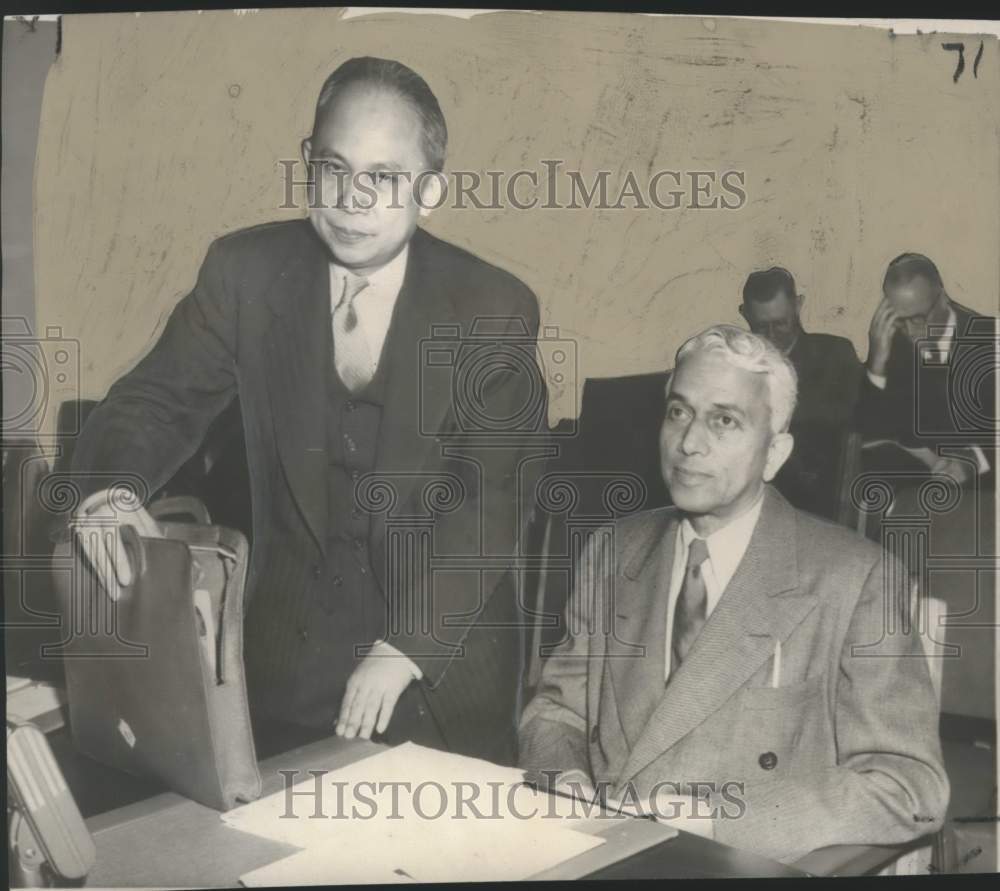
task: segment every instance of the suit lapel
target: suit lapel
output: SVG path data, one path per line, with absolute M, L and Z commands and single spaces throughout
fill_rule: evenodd
M 265 298 L 274 316 L 273 322 L 264 339 L 266 374 L 279 457 L 293 496 L 320 548 L 325 549 L 327 521 L 327 487 L 326 399 L 329 373 L 332 367 L 332 335 L 330 319 L 329 266 L 325 249 L 310 228 L 283 259 L 278 272 L 265 292 Z
M 768 486 L 762 511 L 743 560 L 681 667 L 670 679 L 659 701 L 632 750 L 620 780 L 627 781 L 669 749 L 723 705 L 773 655 L 775 640 L 784 640 L 816 605 L 816 595 L 798 587 L 795 510 L 774 490 Z
M 615 588 L 612 615 L 614 632 L 608 640 L 607 655 L 621 722 L 630 749 L 635 745 L 651 714 L 661 699 L 664 682 L 666 651 L 665 635 L 669 587 L 679 522 L 672 512 L 649 526 L 638 546 L 623 558 L 622 571 Z
M 434 368 L 429 375 L 423 365 L 426 351 L 423 342 L 432 336 L 432 327 L 443 325 L 458 328 L 457 306 L 449 294 L 447 276 L 435 267 L 430 237 L 418 229 L 411 240 L 404 279 L 393 315 L 383 356 L 388 365 L 386 392 L 375 467 L 376 473 L 391 475 L 396 498 L 395 513 L 421 513 L 405 508 L 425 482 L 417 474 L 438 463 L 433 452 L 441 447 L 437 438 L 451 405 L 451 375 Z M 385 513 L 375 517 L 374 546 L 380 546 L 385 534 Z M 457 339 L 452 345 L 457 350 Z

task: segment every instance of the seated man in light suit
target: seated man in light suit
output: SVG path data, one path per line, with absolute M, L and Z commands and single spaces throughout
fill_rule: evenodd
M 878 546 L 849 531 L 792 508 L 769 483 L 793 447 L 787 430 L 797 394 L 794 369 L 770 343 L 739 328 L 718 325 L 687 341 L 678 352 L 666 395 L 666 414 L 661 434 L 662 471 L 676 506 L 634 515 L 616 523 L 613 536 L 594 535 L 585 552 L 567 617 L 568 635 L 547 660 L 537 693 L 522 715 L 520 765 L 548 782 L 648 805 L 662 817 L 692 816 L 684 825 L 732 845 L 789 862 L 820 846 L 900 843 L 941 828 L 950 792 L 941 757 L 936 702 L 919 636 L 900 633 L 898 612 L 905 602 L 903 577 Z

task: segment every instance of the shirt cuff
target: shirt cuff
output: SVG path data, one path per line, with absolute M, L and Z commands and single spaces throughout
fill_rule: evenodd
M 92 512 L 95 506 L 105 504 L 110 502 L 111 489 L 104 488 L 93 492 L 88 496 L 77 506 L 76 513 L 79 516 L 84 516 Z
M 885 390 L 887 383 L 887 377 L 884 375 L 879 375 L 875 374 L 869 370 L 866 370 L 868 378 L 875 387 L 881 390 Z
M 978 446 L 972 446 L 972 450 L 975 455 L 978 467 L 979 473 L 988 473 L 990 470 L 990 465 L 982 449 Z
M 415 680 L 420 680 L 424 677 L 421 669 L 408 657 L 395 647 L 381 639 L 375 641 L 371 650 L 371 655 L 379 657 L 401 658 L 405 660 Z

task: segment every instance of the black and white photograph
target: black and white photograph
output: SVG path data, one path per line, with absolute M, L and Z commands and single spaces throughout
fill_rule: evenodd
M 236 888 L 546 880 L 966 876 L 998 873 L 997 466 L 1000 285 L 1000 21 L 809 18 L 605 11 L 358 7 L 137 9 L 9 14 L 2 19 L 2 253 L 3 641 L 6 667 L 8 880 L 11 887 Z

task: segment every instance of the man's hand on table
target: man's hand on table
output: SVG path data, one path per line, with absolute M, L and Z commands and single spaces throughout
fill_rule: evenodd
M 370 652 L 355 669 L 348 680 L 335 730 L 337 735 L 351 740 L 357 736 L 369 740 L 373 731 L 384 733 L 388 726 L 398 699 L 412 681 L 421 677 L 420 671 L 409 658 L 381 640 L 375 644 Z

